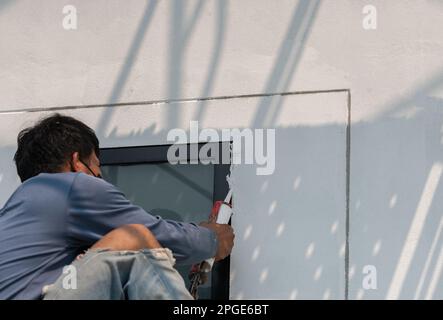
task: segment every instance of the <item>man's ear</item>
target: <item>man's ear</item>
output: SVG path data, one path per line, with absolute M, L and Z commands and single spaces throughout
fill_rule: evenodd
M 82 171 L 81 170 L 81 165 L 82 165 L 79 158 L 79 154 L 78 152 L 74 152 L 71 157 L 70 162 L 70 169 L 76 172 Z

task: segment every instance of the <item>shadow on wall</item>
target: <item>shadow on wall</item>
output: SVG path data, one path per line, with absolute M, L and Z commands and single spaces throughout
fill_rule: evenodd
M 409 99 L 399 101 L 388 108 L 396 111 L 366 123 L 352 123 L 350 227 L 350 263 L 349 268 L 350 298 L 426 298 L 443 299 L 443 193 L 441 174 L 443 169 L 442 138 L 443 115 L 441 108 L 442 101 L 429 95 L 432 90 L 443 85 L 443 72 L 422 87 Z M 336 190 L 345 188 L 342 184 L 337 186 L 333 181 L 345 181 L 341 171 L 345 166 L 344 160 L 339 162 L 339 151 L 344 145 L 344 140 L 330 140 L 331 135 L 342 136 L 343 126 L 329 126 L 277 128 L 277 160 L 275 176 L 258 178 L 252 185 L 241 175 L 251 175 L 252 168 L 244 167 L 239 173 L 237 182 L 251 188 L 251 199 L 255 210 L 243 213 L 240 206 L 237 214 L 252 217 L 234 225 L 237 236 L 236 250 L 245 250 L 250 253 L 243 260 L 233 261 L 233 286 L 237 286 L 233 298 L 343 298 L 345 261 L 344 255 L 345 211 L 339 215 L 330 215 L 331 206 L 345 206 L 345 199 L 336 195 Z M 272 71 L 263 92 L 284 92 L 293 76 L 320 1 L 300 1 L 295 10 Z M 170 67 L 170 97 L 180 97 L 183 51 L 204 3 L 200 1 L 196 3 L 191 19 L 187 24 L 183 20 L 180 1 L 174 1 Z M 109 103 L 117 102 L 122 91 L 155 10 L 157 1 L 149 1 L 119 76 L 110 95 Z M 201 97 L 210 97 L 223 45 L 224 29 L 228 2 L 219 0 L 217 4 L 216 30 L 213 55 Z M 96 132 L 106 141 L 130 144 L 131 140 L 151 140 L 157 136 L 166 136 L 166 132 L 157 132 L 154 127 L 122 137 L 116 135 L 117 128 L 111 129 L 111 134 L 104 136 L 114 108 L 104 111 Z M 279 110 L 279 104 L 270 105 L 261 100 L 253 125 L 272 127 Z M 377 290 L 363 290 L 365 264 L 377 267 Z M 4 181 L 14 181 L 10 162 L 1 162 L 0 187 L 5 190 Z M 11 161 L 16 146 L 5 146 L 2 151 L 12 157 L 1 161 Z M 168 114 L 168 125 L 178 123 L 181 114 Z M 293 266 L 293 272 L 282 274 L 281 265 Z M 202 101 L 196 119 L 202 119 L 205 105 Z M 248 275 L 250 283 L 239 282 L 244 274 Z M 260 217 L 260 223 L 254 225 L 255 217 Z M 328 145 L 324 140 L 338 142 Z
M 177 0 L 172 0 L 172 5 L 171 24 L 172 28 L 169 45 L 170 51 L 168 68 L 169 80 L 168 98 L 172 100 L 181 98 L 181 85 L 182 81 L 184 53 L 202 10 L 206 4 L 204 0 L 199 0 L 192 9 L 192 12 L 189 18 L 185 19 L 183 1 Z M 144 38 L 146 35 L 154 13 L 158 4 L 158 0 L 151 0 L 147 4 L 133 40 L 127 54 L 124 65 L 122 66 L 107 103 L 109 104 L 119 103 L 119 99 L 131 72 Z M 212 54 L 204 87 L 200 97 L 209 97 L 213 88 L 217 69 L 219 64 L 222 51 L 225 32 L 225 26 L 226 14 L 229 1 L 223 0 L 216 0 L 214 9 L 216 13 L 215 25 L 216 24 Z M 112 117 L 113 109 L 109 108 L 103 115 L 100 120 L 97 130 L 99 132 L 105 132 L 109 119 Z M 172 114 L 167 114 L 165 120 L 172 125 L 177 124 L 180 117 L 179 111 Z M 203 101 L 199 109 L 197 118 L 201 117 L 204 111 L 204 102 Z
M 15 2 L 16 2 L 18 1 L 10 0 L 1 0 L 0 3 L 0 10 L 2 10 L 6 8 L 11 4 Z
M 108 104 L 117 103 L 122 92 L 125 88 L 125 85 L 128 79 L 135 61 L 144 39 L 158 3 L 158 0 L 152 0 L 147 2 L 144 12 L 137 28 L 137 30 L 127 54 L 124 63 L 114 84 L 112 91 L 108 100 Z M 97 127 L 97 132 L 104 132 L 107 124 L 112 114 L 112 108 L 110 108 L 104 112 Z
M 351 297 L 361 299 L 381 298 L 396 299 L 443 299 L 443 293 L 443 196 L 441 176 L 443 161 L 443 100 L 432 96 L 433 91 L 443 86 L 443 69 L 436 76 L 418 88 L 408 96 L 387 106 L 385 110 L 390 111 L 367 123 L 353 124 L 352 128 L 351 195 L 350 209 L 351 213 L 350 247 L 351 261 L 350 269 L 351 287 Z M 378 272 L 378 290 L 363 290 L 362 285 L 364 277 L 361 272 L 365 265 L 374 265 Z

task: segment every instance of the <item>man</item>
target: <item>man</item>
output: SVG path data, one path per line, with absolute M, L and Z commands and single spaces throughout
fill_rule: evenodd
M 218 261 L 229 255 L 233 246 L 234 234 L 230 226 L 213 223 L 183 223 L 152 216 L 141 208 L 129 202 L 121 192 L 101 178 L 98 140 L 92 129 L 74 118 L 55 114 L 20 132 L 18 136 L 18 147 L 14 158 L 19 176 L 22 182 L 0 211 L 0 299 L 186 299 L 191 298 L 184 285 L 184 281 L 172 267 L 175 261 L 186 264 L 195 263 L 214 256 Z M 68 275 L 74 282 L 66 287 Z M 73 262 L 64 274 L 62 269 Z M 78 256 L 86 250 L 86 254 Z

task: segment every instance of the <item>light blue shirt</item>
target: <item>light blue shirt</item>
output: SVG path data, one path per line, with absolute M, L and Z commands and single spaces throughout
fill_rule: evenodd
M 134 205 L 113 185 L 101 179 L 84 174 L 85 173 L 42 173 L 26 181 L 19 186 L 0 211 L 0 299 L 40 299 L 42 287 L 53 282 L 61 275 L 63 267 L 70 264 L 78 254 L 91 246 L 109 231 L 126 224 L 142 224 L 150 229 L 162 246 L 171 249 L 178 264 L 192 264 L 216 255 L 217 245 L 216 234 L 212 230 L 189 223 L 183 223 L 152 216 L 139 206 Z

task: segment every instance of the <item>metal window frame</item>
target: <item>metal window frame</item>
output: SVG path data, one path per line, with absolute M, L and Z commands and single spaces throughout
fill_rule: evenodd
M 133 146 L 102 148 L 100 150 L 100 161 L 102 166 L 111 165 L 126 165 L 162 163 L 168 162 L 167 157 L 168 148 L 172 145 L 147 145 L 145 146 Z M 223 260 L 215 263 L 212 271 L 211 300 L 229 300 L 230 256 Z M 230 164 L 222 164 L 221 157 L 223 151 L 228 152 L 231 142 L 222 142 L 216 143 L 212 142 L 208 144 L 214 144 L 218 145 L 220 158 L 218 164 L 214 164 L 213 202 L 224 199 L 229 190 L 229 187 L 226 178 L 230 171 Z M 187 160 L 190 160 L 190 148 L 191 144 L 187 144 Z M 204 145 L 207 143 L 198 143 L 198 151 Z M 198 160 L 209 160 L 211 157 L 205 157 Z

